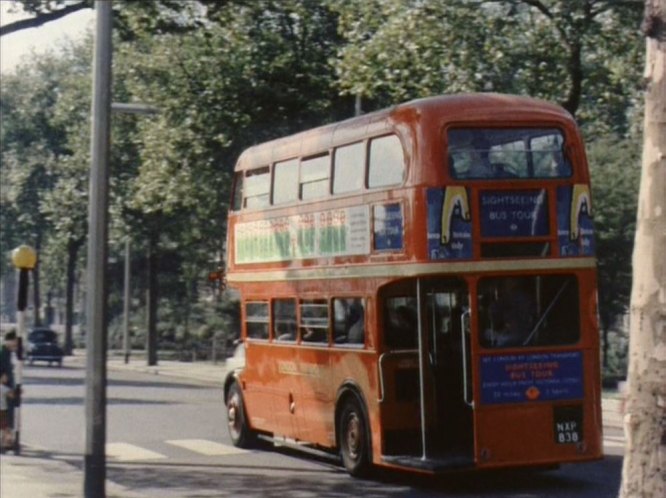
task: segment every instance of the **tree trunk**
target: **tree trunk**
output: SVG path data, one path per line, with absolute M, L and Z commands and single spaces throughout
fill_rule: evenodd
M 65 355 L 71 355 L 73 351 L 73 321 L 74 299 L 74 289 L 76 277 L 76 263 L 79 250 L 82 246 L 82 242 L 76 241 L 70 241 L 68 245 L 68 255 L 66 273 L 66 287 L 65 334 L 64 351 Z
M 151 236 L 148 247 L 147 264 L 148 279 L 147 296 L 147 325 L 146 342 L 147 364 L 151 366 L 157 365 L 157 306 L 158 292 L 157 277 L 158 265 L 157 242 L 153 236 Z
M 631 300 L 630 331 L 629 388 L 624 425 L 627 445 L 622 474 L 621 498 L 666 497 L 666 258 L 663 251 L 666 246 L 666 0 L 647 0 L 644 29 L 647 36 L 645 117 L 643 157 L 633 263 L 633 280 Z

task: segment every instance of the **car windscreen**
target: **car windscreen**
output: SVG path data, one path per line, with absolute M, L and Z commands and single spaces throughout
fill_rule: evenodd
M 57 342 L 57 337 L 56 333 L 50 330 L 36 330 L 31 332 L 29 336 L 29 341 L 37 343 L 42 342 Z

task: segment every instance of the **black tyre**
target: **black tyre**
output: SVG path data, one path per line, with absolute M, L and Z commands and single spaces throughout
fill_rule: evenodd
M 355 395 L 350 395 L 343 401 L 343 405 L 339 417 L 339 443 L 342 460 L 345 468 L 352 476 L 359 477 L 368 475 L 371 467 L 370 460 L 371 442 L 369 428 L 365 414 L 360 401 Z
M 227 419 L 229 434 L 233 445 L 240 448 L 249 448 L 254 444 L 255 438 L 255 434 L 249 428 L 245 412 L 245 409 L 241 390 L 238 384 L 234 382 L 230 387 L 228 392 L 226 404 L 227 410 Z

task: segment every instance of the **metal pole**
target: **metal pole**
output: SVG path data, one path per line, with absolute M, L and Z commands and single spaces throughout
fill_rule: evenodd
M 25 348 L 27 341 L 26 314 L 28 288 L 29 284 L 29 278 L 28 269 L 19 268 L 19 279 L 17 305 L 17 332 L 18 348 L 16 354 L 17 360 L 14 393 L 15 397 L 13 401 L 15 407 L 14 418 L 14 438 L 13 445 L 15 454 L 19 455 L 21 451 L 20 437 L 21 431 L 21 407 L 23 376 L 23 372 L 25 361 Z
M 416 283 L 417 287 L 417 318 L 418 347 L 419 355 L 419 378 L 420 388 L 419 392 L 420 396 L 421 426 L 422 456 L 423 462 L 428 459 L 427 451 L 426 414 L 425 385 L 425 371 L 427 358 L 425 350 L 426 344 L 423 335 L 424 328 L 423 325 L 422 309 L 421 280 L 417 279 Z
M 112 54 L 111 33 L 112 17 L 111 0 L 97 0 L 95 4 L 96 23 L 93 72 L 93 86 L 91 132 L 91 159 L 89 213 L 89 234 L 86 288 L 87 346 L 86 381 L 86 450 L 85 457 L 84 494 L 86 498 L 105 498 L 106 388 L 107 304 L 106 300 L 107 282 L 106 278 L 108 226 L 108 170 L 110 138 L 111 80 L 111 60 Z
M 129 331 L 130 296 L 130 241 L 128 237 L 125 242 L 125 252 L 124 275 L 124 305 L 123 328 L 123 343 L 125 363 L 129 363 L 130 354 L 131 354 Z

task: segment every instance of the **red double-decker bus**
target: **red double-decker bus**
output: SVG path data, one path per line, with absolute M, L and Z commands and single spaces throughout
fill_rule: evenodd
M 247 446 L 259 435 L 284 438 L 339 453 L 349 473 L 360 476 L 373 465 L 432 472 L 456 469 L 545 466 L 596 459 L 602 457 L 599 348 L 594 247 L 588 171 L 583 143 L 572 116 L 558 106 L 533 99 L 494 94 L 471 94 L 422 99 L 251 147 L 238 158 L 228 228 L 227 283 L 240 292 L 245 365 L 229 373 L 224 386 L 229 428 L 234 445 Z

